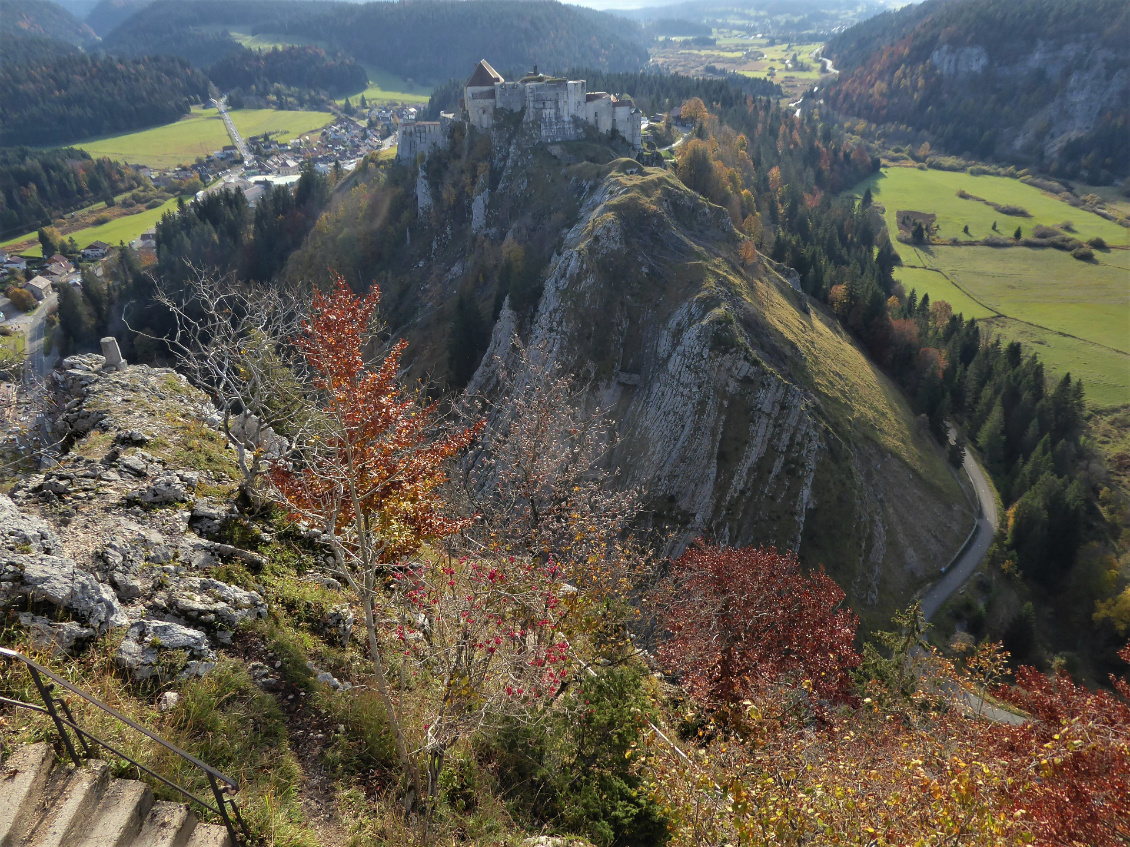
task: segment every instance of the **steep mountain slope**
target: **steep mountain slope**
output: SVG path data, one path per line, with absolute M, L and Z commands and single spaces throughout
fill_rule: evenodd
M 1130 126 L 1130 6 L 1116 0 L 933 0 L 871 19 L 830 40 L 827 50 L 843 73 L 827 92 L 828 100 L 842 112 L 880 124 L 903 124 L 929 133 L 934 143 L 952 154 L 1000 158 L 1050 169 L 1054 173 L 1102 184 L 1130 172 L 1125 142 Z
M 510 384 L 500 374 L 515 368 L 509 341 L 517 331 L 535 353 L 585 381 L 587 406 L 607 409 L 618 439 L 610 457 L 624 483 L 646 491 L 650 524 L 673 533 L 673 548 L 701 535 L 732 544 L 772 544 L 797 550 L 810 565 L 822 561 L 862 611 L 888 612 L 950 560 L 972 522 L 953 476 L 896 391 L 842 332 L 833 317 L 814 307 L 766 264 L 744 270 L 737 255 L 741 240 L 724 209 L 709 204 L 667 172 L 603 154 L 604 164 L 576 160 L 600 150 L 589 141 L 543 147 L 498 132 L 489 147 L 485 138 L 470 136 L 454 156 L 435 155 L 413 193 L 407 168 L 399 168 L 384 185 L 364 174 L 346 186 L 289 270 L 296 277 L 312 277 L 328 265 L 361 282 L 380 270 L 384 307 L 395 333 L 409 337 L 414 374 L 436 378 L 446 370 L 456 301 L 472 302 L 480 315 L 508 291 L 470 390 L 500 399 Z M 492 244 L 504 243 L 502 259 L 492 259 Z M 413 207 L 423 199 L 421 220 Z
M 48 0 L 4 0 L 0 5 L 0 34 L 9 32 L 58 39 L 73 44 L 82 45 L 95 41 L 96 37 L 93 31 L 67 10 Z

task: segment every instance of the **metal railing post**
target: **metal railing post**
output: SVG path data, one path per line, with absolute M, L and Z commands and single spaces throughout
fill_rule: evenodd
M 85 734 L 82 730 L 78 728 L 78 723 L 74 718 L 65 699 L 59 698 L 58 702 L 70 724 L 74 729 L 84 752 L 85 758 L 90 758 L 92 755 L 90 748 L 86 740 Z
M 81 760 L 74 747 L 63 722 L 56 711 L 54 699 L 51 695 L 50 690 L 44 683 L 35 667 L 27 665 L 35 684 L 39 691 L 47 709 L 68 752 L 76 767 L 81 766 Z
M 213 775 L 208 773 L 208 780 L 217 803 L 217 807 L 233 844 L 239 844 L 240 842 L 228 812 L 226 799 L 220 789 Z

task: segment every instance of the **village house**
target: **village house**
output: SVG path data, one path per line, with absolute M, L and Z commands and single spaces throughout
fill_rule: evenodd
M 101 241 L 94 241 L 82 250 L 82 257 L 86 260 L 99 260 L 105 257 L 111 248 L 109 244 Z
M 50 280 L 42 276 L 37 275 L 25 283 L 23 287 L 35 296 L 36 300 L 41 302 L 52 292 L 52 284 Z
M 602 133 L 617 132 L 638 150 L 641 146 L 643 116 L 630 98 L 621 98 L 606 92 L 588 92 L 586 81 L 552 77 L 533 71 L 517 81 L 507 81 L 485 60 L 481 60 L 464 86 L 463 118 L 471 126 L 487 132 L 492 126 L 498 110 L 523 113 L 523 122 L 536 126 L 541 142 L 553 142 L 581 139 L 588 125 Z M 402 121 L 398 130 L 398 160 L 413 160 L 421 152 L 426 153 L 443 142 L 447 135 L 441 122 Z
M 20 271 L 26 270 L 27 266 L 27 262 L 24 257 L 16 255 L 10 255 L 6 254 L 2 261 L 4 269 L 9 272 Z

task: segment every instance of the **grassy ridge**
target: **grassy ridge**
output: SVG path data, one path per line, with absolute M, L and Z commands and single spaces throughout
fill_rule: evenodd
M 904 264 L 895 274 L 905 287 L 951 303 L 955 311 L 978 319 L 1007 340 L 1021 340 L 1041 355 L 1053 377 L 1068 372 L 1083 380 L 1089 400 L 1100 409 L 1130 403 L 1130 253 L 1123 249 L 1095 252 L 1095 262 L 1082 262 L 1054 249 L 899 245 Z M 895 233 L 898 210 L 935 213 L 940 238 L 970 240 L 962 231 L 967 224 L 974 239 L 988 235 L 995 220 L 1000 234 L 1011 236 L 1017 225 L 1027 234 L 1037 225 L 1052 226 L 1071 220 L 1076 239 L 1100 237 L 1114 247 L 1130 243 L 1130 231 L 1085 210 L 1078 209 L 1019 181 L 1001 177 L 909 168 L 890 168 L 854 188 L 856 196 L 869 187 L 875 201 L 884 204 L 888 230 Z M 958 189 L 1002 205 L 1022 206 L 1032 217 L 1006 216 L 981 201 L 957 197 Z

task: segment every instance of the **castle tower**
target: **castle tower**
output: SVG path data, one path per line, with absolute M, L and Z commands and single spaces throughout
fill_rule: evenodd
M 496 100 L 495 85 L 504 82 L 503 77 L 484 59 L 477 64 L 472 75 L 465 84 L 465 106 L 470 124 L 482 130 L 489 130 L 493 122 Z

